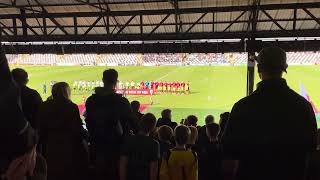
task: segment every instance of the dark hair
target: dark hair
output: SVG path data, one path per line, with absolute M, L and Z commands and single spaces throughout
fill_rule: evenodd
M 262 49 L 259 53 L 258 58 L 257 56 L 258 68 L 258 72 L 261 73 L 261 72 L 266 73 L 272 76 L 281 76 L 282 72 L 286 72 L 286 70 L 288 67 L 286 53 L 284 50 L 278 47 L 269 47 Z
M 209 123 L 211 124 L 207 124 L 206 127 L 207 134 L 209 138 L 217 138 L 218 134 L 219 136 L 220 130 L 220 126 L 218 124 L 214 123 Z
M 195 126 L 196 127 L 197 126 L 198 118 L 194 115 L 189 115 L 186 120 L 185 123 L 187 126 Z
M 144 115 L 143 115 L 139 124 L 139 127 L 140 131 L 141 131 L 145 133 L 149 133 L 153 131 L 153 130 L 156 126 L 156 118 L 152 113 L 148 113 Z
M 229 112 L 225 112 L 221 114 L 220 115 L 220 122 L 219 122 L 221 129 L 221 133 L 223 133 L 227 123 L 229 119 L 230 113 Z
M 68 99 L 69 97 L 68 91 L 67 90 L 71 88 L 69 87 L 68 83 L 64 82 L 57 82 L 59 83 L 55 83 L 52 88 L 52 95 L 53 99 L 61 98 L 65 98 Z
M 213 123 L 214 121 L 214 116 L 213 115 L 210 115 L 206 116 L 205 120 L 205 124 Z
M 12 75 L 13 78 L 18 85 L 23 85 L 27 84 L 28 80 L 28 74 L 25 70 L 20 68 L 15 68 L 17 69 L 14 69 L 11 71 Z
M 114 69 L 107 69 L 109 70 L 105 70 L 103 73 L 103 80 L 104 84 L 108 84 L 115 85 L 117 83 L 118 77 L 118 72 Z
M 174 136 L 175 140 L 178 145 L 185 145 L 188 141 L 190 137 L 191 133 L 190 129 L 186 126 L 184 125 L 180 125 L 176 127 L 174 132 Z
M 170 117 L 171 113 L 171 110 L 169 109 L 164 109 L 161 113 L 162 118 L 168 118 L 168 119 L 172 117 Z
M 140 107 L 140 102 L 138 101 L 132 101 L 131 103 L 131 107 L 133 111 L 138 112 Z
M 170 141 L 172 139 L 173 135 L 173 131 L 171 127 L 166 125 L 161 126 L 158 130 L 158 135 L 160 140 L 163 141 Z

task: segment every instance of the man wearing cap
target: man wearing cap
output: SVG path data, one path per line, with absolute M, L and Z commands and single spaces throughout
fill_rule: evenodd
M 235 104 L 230 115 L 230 118 L 221 141 L 226 157 L 237 160 L 239 164 L 237 175 L 237 179 L 244 180 L 262 180 L 266 179 L 279 180 L 301 180 L 305 178 L 309 153 L 316 149 L 316 141 L 317 137 L 316 132 L 317 126 L 314 112 L 309 102 L 288 87 L 286 80 L 282 78 L 283 72 L 287 72 L 286 54 L 282 49 L 274 47 L 262 49 L 257 58 L 259 76 L 262 81 L 257 85 L 257 89 L 249 96 L 244 98 Z

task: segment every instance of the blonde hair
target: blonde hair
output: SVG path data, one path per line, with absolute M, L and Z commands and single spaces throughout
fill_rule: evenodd
M 189 127 L 191 134 L 189 137 L 188 142 L 187 144 L 191 144 L 192 145 L 196 143 L 198 136 L 198 132 L 197 128 L 193 126 L 189 126 Z

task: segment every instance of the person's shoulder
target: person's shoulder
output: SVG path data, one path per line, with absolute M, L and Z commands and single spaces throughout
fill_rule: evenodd
M 299 94 L 293 90 L 291 89 L 289 89 L 290 98 L 291 98 L 297 102 L 298 103 L 300 103 L 306 105 L 310 105 L 309 101 Z
M 241 99 L 234 104 L 234 108 L 237 108 L 245 106 L 251 103 L 254 99 L 254 94 L 251 95 L 246 97 L 245 97 Z
M 40 96 L 40 94 L 38 93 L 39 92 L 34 89 L 30 88 L 26 86 L 24 86 L 23 91 L 27 92 L 29 95 L 36 96 Z

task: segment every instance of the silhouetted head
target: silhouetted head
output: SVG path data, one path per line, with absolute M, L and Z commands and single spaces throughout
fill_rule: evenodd
M 140 106 L 140 102 L 138 101 L 132 101 L 131 103 L 131 107 L 134 112 L 139 112 Z
M 176 127 L 174 133 L 174 137 L 177 145 L 186 145 L 190 137 L 191 133 L 190 129 L 186 126 L 184 125 L 180 125 Z
M 221 129 L 221 133 L 223 133 L 227 123 L 229 119 L 230 113 L 229 112 L 225 112 L 221 114 L 220 115 L 220 120 L 219 124 Z
M 205 122 L 206 125 L 214 122 L 214 116 L 212 115 L 208 115 L 207 117 L 206 115 Z
M 145 134 L 150 134 L 156 127 L 156 118 L 152 113 L 148 113 L 144 115 L 143 115 L 139 124 L 139 128 L 140 132 L 144 133 Z
M 172 116 L 171 111 L 170 109 L 166 109 L 162 111 L 161 114 L 162 118 L 167 119 L 171 119 Z
M 103 82 L 105 87 L 110 87 L 114 89 L 116 86 L 118 79 L 118 72 L 114 69 L 107 69 L 109 70 L 105 70 L 103 73 Z
M 196 127 L 197 126 L 198 118 L 194 115 L 189 115 L 185 121 L 185 125 L 189 126 L 193 126 Z
M 210 140 L 217 140 L 217 138 L 220 132 L 220 127 L 219 125 L 215 123 L 211 123 L 211 124 L 206 125 L 206 134 Z
M 190 133 L 191 131 L 190 136 L 188 140 L 187 144 L 192 145 L 194 145 L 196 143 L 198 136 L 198 132 L 197 128 L 193 126 L 189 126 L 190 131 Z
M 283 49 L 276 47 L 269 47 L 261 50 L 257 58 L 259 77 L 263 80 L 275 78 L 281 78 L 283 73 L 287 71 L 288 66 L 287 62 L 286 53 Z
M 158 138 L 162 141 L 166 142 L 171 140 L 173 136 L 173 130 L 170 126 L 164 125 L 162 126 L 158 129 Z
M 19 86 L 23 86 L 27 84 L 29 80 L 28 78 L 28 74 L 24 69 L 18 68 L 16 68 L 11 71 L 12 75 L 12 76 L 14 80 Z
M 64 82 L 57 82 L 59 83 L 55 83 L 52 88 L 52 98 L 55 99 L 61 99 L 65 98 L 66 99 L 70 99 L 71 93 L 70 87 L 69 87 L 68 83 Z

